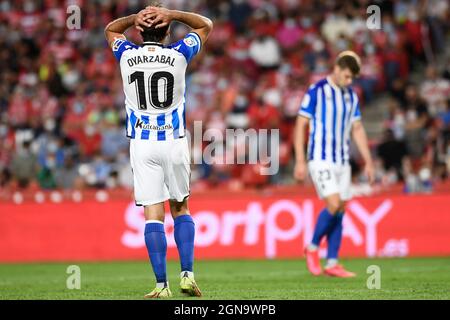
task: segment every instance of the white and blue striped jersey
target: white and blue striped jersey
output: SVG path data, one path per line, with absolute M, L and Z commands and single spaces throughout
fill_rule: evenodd
M 310 119 L 310 130 L 308 146 L 308 161 L 323 161 L 338 164 L 347 164 L 349 160 L 349 147 L 352 123 L 357 120 L 361 120 L 361 116 L 358 98 L 355 92 L 350 87 L 346 88 L 341 88 L 335 85 L 327 78 L 325 78 L 310 86 L 302 101 L 298 114 Z
M 126 130 L 128 138 L 148 140 L 171 140 L 185 136 L 186 125 L 185 114 L 185 95 L 186 91 L 185 76 L 187 65 L 201 49 L 201 39 L 196 33 L 192 32 L 179 41 L 167 46 L 154 42 L 144 42 L 141 47 L 125 39 L 116 39 L 112 46 L 113 52 L 120 65 L 125 97 L 126 119 Z

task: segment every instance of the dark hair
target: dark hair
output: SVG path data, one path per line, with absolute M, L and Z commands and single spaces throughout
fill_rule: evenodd
M 159 28 L 155 28 L 153 25 L 152 27 L 140 26 L 142 27 L 144 31 L 141 31 L 141 35 L 143 39 L 144 42 L 160 42 L 166 37 L 169 27 L 169 25 Z M 156 7 L 162 7 L 162 3 L 155 1 L 149 4 L 149 6 Z
M 341 68 L 342 69 L 347 69 L 347 68 L 351 71 L 354 76 L 358 76 L 360 72 L 360 62 L 359 58 L 355 53 L 351 52 L 342 52 L 337 58 L 335 64 Z

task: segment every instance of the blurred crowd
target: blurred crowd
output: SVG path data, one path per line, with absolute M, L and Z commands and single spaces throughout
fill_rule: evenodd
M 383 185 L 405 182 L 405 191 L 429 191 L 434 181 L 445 179 L 450 169 L 450 63 L 439 65 L 436 60 L 446 54 L 449 25 L 449 5 L 446 0 L 412 1 L 374 1 L 381 9 L 381 29 L 369 29 L 366 23 L 370 1 L 246 0 L 169 0 L 161 2 L 169 8 L 199 12 L 214 20 L 214 30 L 201 54 L 190 65 L 187 77 L 187 123 L 191 129 L 194 121 L 203 120 L 203 129 L 213 128 L 223 131 L 228 128 L 280 129 L 280 171 L 274 176 L 260 176 L 259 165 L 195 164 L 192 168 L 192 189 L 197 190 L 217 187 L 237 190 L 276 184 L 292 184 L 293 150 L 293 128 L 301 99 L 309 85 L 328 74 L 337 53 L 347 49 L 355 50 L 362 57 L 363 67 L 354 87 L 360 97 L 364 116 L 364 108 L 379 108 L 376 103 L 382 97 L 389 97 L 383 137 L 370 143 L 376 160 L 378 184 Z M 133 188 L 125 127 L 124 97 L 118 66 L 104 38 L 103 29 L 113 19 L 137 12 L 149 1 L 131 0 L 114 1 L 58 0 L 13 1 L 1 0 L 0 6 L 0 186 L 2 190 L 42 189 Z M 81 29 L 69 29 L 66 25 L 68 5 L 78 5 L 81 9 Z M 174 23 L 171 29 L 171 42 L 180 38 L 186 33 L 186 26 Z M 360 160 L 356 154 L 352 163 L 355 169 L 355 182 L 360 181 Z M 133 42 L 140 43 L 138 31 L 130 29 L 127 35 Z M 192 150 L 193 154 L 201 153 L 204 145 Z

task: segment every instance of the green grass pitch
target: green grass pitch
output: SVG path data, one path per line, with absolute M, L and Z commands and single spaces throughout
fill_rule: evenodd
M 202 299 L 372 299 L 450 299 L 450 257 L 446 258 L 407 258 L 385 259 L 350 259 L 342 261 L 348 269 L 358 273 L 357 278 L 343 279 L 310 276 L 306 269 L 304 260 L 243 260 L 221 261 L 197 261 L 195 265 L 196 280 L 204 295 Z M 154 280 L 149 263 L 145 261 L 133 262 L 65 263 L 25 264 L 0 264 L 0 299 L 140 299 L 154 287 Z M 173 299 L 196 299 L 183 296 L 179 291 L 179 265 L 177 261 L 169 261 L 168 268 L 170 286 L 174 295 Z M 77 264 L 81 269 L 81 288 L 70 290 L 66 288 L 67 266 Z M 366 285 L 369 275 L 366 271 L 369 265 L 378 265 L 381 270 L 381 288 L 369 290 Z

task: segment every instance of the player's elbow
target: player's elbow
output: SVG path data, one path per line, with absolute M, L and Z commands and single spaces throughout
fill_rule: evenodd
M 205 26 L 204 29 L 206 34 L 209 34 L 213 29 L 213 24 L 212 20 L 206 17 L 204 17 Z
M 104 34 L 107 39 L 109 39 L 112 35 L 112 34 L 116 33 L 114 31 L 114 26 L 113 28 L 114 22 L 115 21 L 110 21 L 112 22 L 108 23 L 104 29 Z
M 204 22 L 202 27 L 194 30 L 200 37 L 202 42 L 205 43 L 207 40 L 211 31 L 212 31 L 213 27 L 213 23 L 209 18 L 205 17 L 203 17 L 203 20 Z
M 106 37 L 107 33 L 111 32 L 110 31 L 111 21 L 110 23 L 108 23 L 104 29 L 104 33 Z
M 213 28 L 213 24 L 212 20 L 206 17 L 205 18 L 205 23 L 208 30 L 212 30 Z
M 110 34 L 111 32 L 109 28 L 109 24 L 105 27 L 104 31 L 104 35 L 107 40 L 111 39 L 110 38 Z
M 355 134 L 355 132 L 359 132 L 363 130 L 363 127 L 361 121 L 355 121 L 352 125 L 352 130 Z

